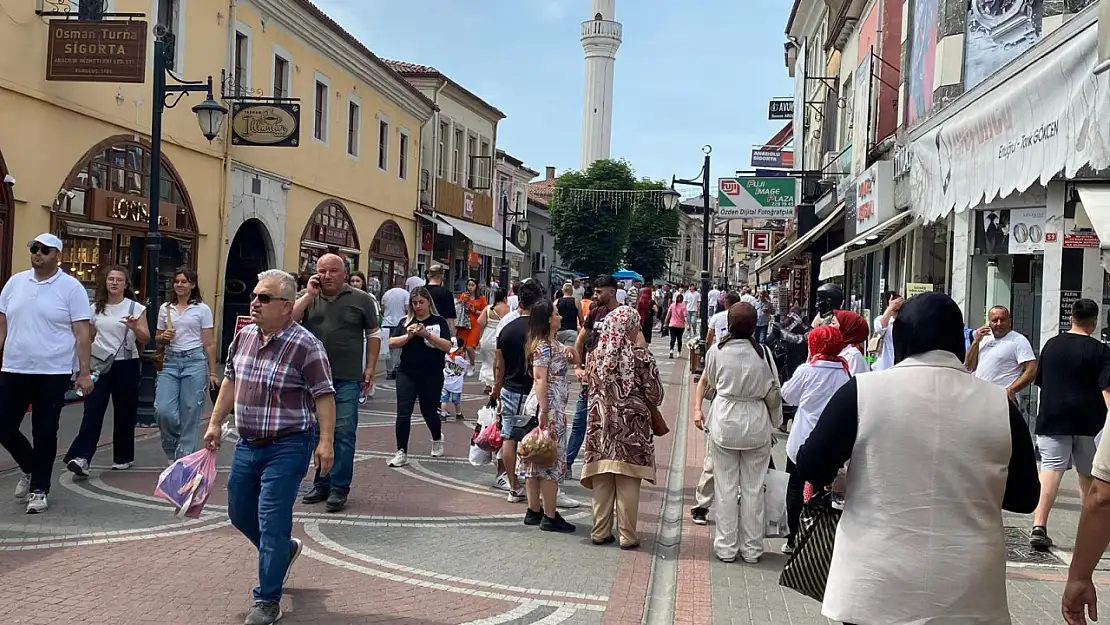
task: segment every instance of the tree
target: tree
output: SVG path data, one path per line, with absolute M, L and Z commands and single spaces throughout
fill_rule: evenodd
M 554 245 L 560 256 L 572 270 L 591 276 L 611 273 L 617 269 L 626 243 L 633 213 L 633 193 L 606 193 L 613 191 L 633 191 L 638 184 L 628 163 L 623 160 L 605 160 L 594 161 L 584 172 L 570 171 L 557 178 L 549 208 L 551 215 L 550 229 L 554 238 Z
M 624 253 L 625 266 L 643 275 L 646 281 L 650 282 L 665 275 L 670 254 L 670 248 L 667 244 L 667 240 L 676 236 L 679 225 L 679 217 L 677 211 L 669 211 L 663 205 L 661 195 L 640 195 L 633 207 L 632 217 Z M 636 183 L 636 188 L 645 191 L 666 189 L 662 182 L 645 179 Z

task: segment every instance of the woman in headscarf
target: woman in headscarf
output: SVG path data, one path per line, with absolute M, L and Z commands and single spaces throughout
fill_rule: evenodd
M 807 336 L 809 352 L 808 362 L 801 364 L 790 379 L 782 388 L 783 402 L 797 407 L 794 422 L 787 441 L 787 471 L 790 475 L 787 493 L 788 516 L 790 535 L 783 549 L 783 553 L 792 553 L 797 535 L 800 515 L 804 501 L 805 481 L 798 473 L 795 465 L 797 452 L 809 437 L 821 413 L 835 392 L 850 379 L 849 364 L 839 355 L 845 343 L 840 329 L 827 325 L 813 329 Z
M 845 344 L 839 355 L 848 363 L 849 371 L 852 376 L 871 371 L 870 365 L 865 358 L 863 351 L 869 336 L 869 329 L 866 320 L 861 316 L 853 311 L 841 310 L 834 310 L 832 326 L 839 329 L 843 337 Z
M 584 449 L 585 465 L 580 479 L 583 486 L 593 491 L 593 526 L 590 537 L 595 545 L 613 543 L 613 510 L 618 509 L 616 522 L 622 550 L 637 548 L 640 540 L 636 531 L 641 481 L 655 482 L 654 447 L 651 410 L 663 402 L 663 389 L 655 360 L 646 346 L 640 344 L 640 316 L 629 306 L 621 306 L 608 314 L 599 333 L 597 346 L 587 355 L 585 386 L 589 386 L 587 428 Z
M 1001 387 L 975 378 L 964 368 L 963 315 L 947 294 L 927 293 L 908 299 L 892 326 L 895 367 L 851 379 L 835 393 L 796 459 L 798 474 L 819 488 L 831 484 L 846 460 L 853 459 L 846 481 L 846 500 L 838 528 L 821 614 L 833 620 L 860 625 L 890 625 L 931 622 L 982 624 L 1010 624 L 1006 586 L 1006 549 L 1002 510 L 1028 514 L 1036 508 L 1040 490 L 1033 447 L 1025 420 Z
M 738 555 L 747 563 L 755 564 L 762 555 L 765 528 L 763 486 L 770 460 L 772 441 L 772 427 L 778 427 L 782 422 L 780 393 L 777 369 L 768 349 L 759 344 L 753 336 L 758 315 L 756 309 L 749 303 L 739 302 L 728 308 L 728 332 L 719 342 L 706 350 L 705 368 L 696 390 L 694 405 L 695 427 L 705 430 L 707 421 L 702 412 L 702 400 L 708 387 L 716 390 L 708 420 L 708 452 L 711 456 L 714 475 L 714 500 L 717 504 L 714 550 L 721 562 L 733 562 Z M 739 495 L 739 507 L 734 505 Z
M 652 337 L 652 331 L 654 323 L 656 306 L 653 298 L 653 294 L 650 285 L 645 285 L 639 292 L 636 304 L 636 309 L 641 319 L 641 331 L 644 337 L 646 343 L 650 344 Z

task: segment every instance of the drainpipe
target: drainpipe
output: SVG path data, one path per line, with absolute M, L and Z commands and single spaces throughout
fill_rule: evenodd
M 220 202 L 217 209 L 218 216 L 217 239 L 218 249 L 214 300 L 216 304 L 214 314 L 216 319 L 223 321 L 223 302 L 224 273 L 226 265 L 226 256 L 229 252 L 229 246 L 225 246 L 227 208 L 230 203 L 230 184 L 231 162 L 230 152 L 232 120 L 227 119 L 223 128 L 223 151 L 221 165 L 220 194 Z M 225 67 L 234 68 L 237 0 L 228 0 L 227 38 Z M 217 337 L 222 337 L 222 328 Z M 282 259 L 274 259 L 280 263 Z M 220 89 L 225 88 L 221 83 Z

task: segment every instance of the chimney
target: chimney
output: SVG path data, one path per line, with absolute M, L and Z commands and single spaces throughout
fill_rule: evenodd
M 545 168 L 546 172 L 545 180 L 552 180 L 556 177 L 555 172 L 556 167 L 552 166 L 548 166 Z

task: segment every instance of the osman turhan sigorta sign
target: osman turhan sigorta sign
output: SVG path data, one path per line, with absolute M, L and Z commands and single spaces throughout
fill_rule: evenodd
M 147 21 L 81 20 L 52 20 L 49 25 L 48 55 L 46 81 L 110 82 L 115 83 L 141 83 L 145 82 L 146 64 Z

